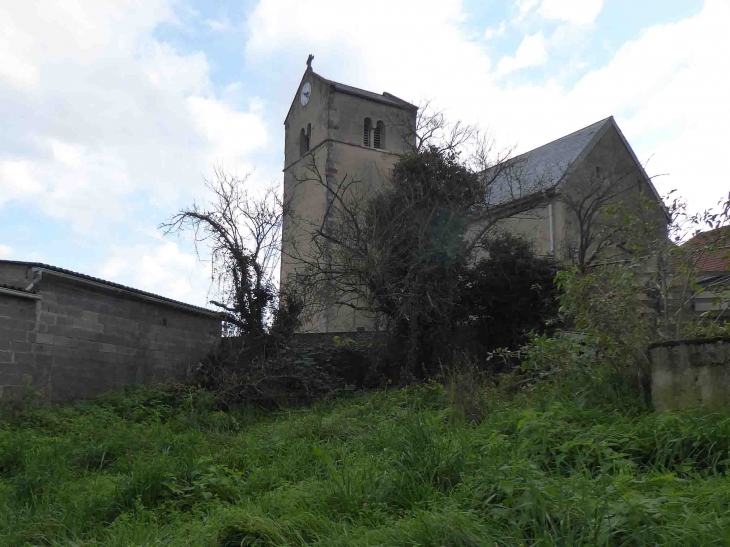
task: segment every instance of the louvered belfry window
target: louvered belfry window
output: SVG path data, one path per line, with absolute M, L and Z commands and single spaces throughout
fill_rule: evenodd
M 367 147 L 371 146 L 370 141 L 370 135 L 372 127 L 372 122 L 370 118 L 366 118 L 364 121 L 363 138 L 363 145 Z
M 379 149 L 381 148 L 381 136 L 380 129 L 381 128 L 377 127 L 374 129 L 374 133 L 373 144 L 374 148 Z

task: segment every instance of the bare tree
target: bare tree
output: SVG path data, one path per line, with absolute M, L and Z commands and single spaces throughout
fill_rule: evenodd
M 280 242 L 283 211 L 281 202 L 275 189 L 269 187 L 261 196 L 253 197 L 246 187 L 248 175 L 242 178 L 224 173 L 221 168 L 216 168 L 214 181 L 205 180 L 206 187 L 212 192 L 212 203 L 204 205 L 193 204 L 190 208 L 183 208 L 158 227 L 166 234 L 192 231 L 197 251 L 201 243 L 211 251 L 211 279 L 217 298 L 209 301 L 221 310 L 225 322 L 229 325 L 231 334 L 261 335 L 265 332 L 269 316 L 276 306 L 277 294 L 275 275 L 279 260 Z
M 393 115 L 388 122 L 405 145 L 405 149 L 417 152 L 430 148 L 434 149 L 441 153 L 456 153 L 462 156 L 466 164 L 476 172 L 485 171 L 497 165 L 504 164 L 514 150 L 510 148 L 498 151 L 492 135 L 489 131 L 472 124 L 467 124 L 460 120 L 453 121 L 448 118 L 445 111 L 436 107 L 432 100 L 425 100 L 419 103 L 415 120 L 410 113 L 403 111 Z
M 572 247 L 584 254 L 573 254 L 576 266 L 581 273 L 600 281 L 596 286 L 592 305 L 602 301 L 609 302 L 619 294 L 633 294 L 633 299 L 625 303 L 632 314 L 644 315 L 653 324 L 648 340 L 669 340 L 725 332 L 722 322 L 730 303 L 726 296 L 730 283 L 730 276 L 706 271 L 705 262 L 710 257 L 730 259 L 730 229 L 724 229 L 730 222 L 726 201 L 719 209 L 689 215 L 685 201 L 676 198 L 660 209 L 655 198 L 633 193 L 630 200 L 622 187 L 606 189 L 598 185 L 599 190 L 594 198 L 603 207 L 591 207 L 592 201 L 574 198 L 569 209 L 576 217 L 583 215 L 585 229 L 577 234 L 576 241 L 584 245 Z M 695 307 L 701 300 L 705 305 L 716 299 L 712 313 L 698 313 Z M 682 244 L 689 236 L 699 235 L 691 244 Z M 710 232 L 699 232 L 704 228 L 710 228 Z
M 581 271 L 585 271 L 599 261 L 609 261 L 617 259 L 648 241 L 654 243 L 667 237 L 668 214 L 662 202 L 647 194 L 644 181 L 637 182 L 635 170 L 612 167 L 605 170 L 595 166 L 588 176 L 580 179 L 580 184 L 574 184 L 561 193 L 561 200 L 565 205 L 571 229 L 567 237 L 567 258 Z
M 660 303 L 661 335 L 665 338 L 678 338 L 684 334 L 691 336 L 701 333 L 712 333 L 719 328 L 723 332 L 721 320 L 727 319 L 727 313 L 730 308 L 730 273 L 707 271 L 707 263 L 727 263 L 730 259 L 730 194 L 726 200 L 721 200 L 716 210 L 708 210 L 689 215 L 685 201 L 675 198 L 669 207 L 671 217 L 668 242 L 656 242 L 660 253 L 661 274 L 654 279 L 654 289 Z M 714 304 L 714 310 L 699 314 L 694 309 L 699 301 L 708 304 Z

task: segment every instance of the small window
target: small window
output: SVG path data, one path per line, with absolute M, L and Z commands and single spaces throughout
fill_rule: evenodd
M 595 172 L 597 177 L 600 177 L 601 173 L 601 168 L 600 166 L 596 166 L 595 168 Z
M 300 134 L 300 156 L 305 154 L 309 151 L 310 147 L 311 129 L 311 124 L 308 124 L 306 132 L 304 128 L 301 129 Z
M 370 118 L 366 118 L 364 121 L 363 138 L 363 145 L 367 147 L 371 147 L 371 141 L 370 134 L 372 130 L 372 122 Z
M 381 149 L 385 149 L 386 146 L 385 141 L 386 134 L 384 122 L 378 120 L 374 133 L 373 142 L 374 148 Z

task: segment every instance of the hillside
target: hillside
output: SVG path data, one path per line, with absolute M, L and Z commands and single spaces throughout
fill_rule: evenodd
M 549 390 L 508 400 L 486 394 L 482 401 L 483 420 L 477 424 L 466 421 L 443 386 L 434 385 L 358 396 L 310 409 L 265 414 L 242 407 L 227 413 L 213 410 L 209 393 L 142 388 L 110 395 L 89 402 L 7 414 L 0 425 L 0 545 L 109 546 L 149 545 L 254 546 L 295 545 L 481 546 L 510 545 L 730 545 L 730 482 L 725 473 L 729 462 L 730 420 L 727 416 L 696 413 L 656 414 L 631 405 L 621 412 L 589 395 L 564 396 Z

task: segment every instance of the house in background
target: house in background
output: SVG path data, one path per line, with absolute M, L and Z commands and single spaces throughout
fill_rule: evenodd
M 693 294 L 691 304 L 694 312 L 720 318 L 725 321 L 730 321 L 730 225 L 703 232 L 698 234 L 682 244 L 680 248 L 684 253 L 683 260 L 695 275 L 699 290 Z
M 612 116 L 510 160 L 483 173 L 490 183 L 485 202 L 493 211 L 492 219 L 499 219 L 494 228 L 522 236 L 533 242 L 537 254 L 554 256 L 559 260 L 587 263 L 605 249 L 605 243 L 596 238 L 597 228 L 586 230 L 586 217 L 594 218 L 596 197 L 605 205 L 617 202 L 635 205 L 646 222 L 656 226 L 656 236 L 666 236 L 667 216 L 661 199 Z M 331 81 L 313 72 L 309 60 L 285 121 L 284 196 L 301 222 L 285 221 L 283 228 L 281 278 L 283 282 L 294 280 L 300 264 L 292 256 L 291 247 L 297 247 L 304 256 L 311 244 L 313 230 L 321 223 L 331 199 L 329 190 L 347 177 L 365 182 L 374 189 L 383 184 L 397 158 L 414 147 L 417 107 L 388 93 L 379 94 Z M 348 308 L 332 305 L 304 326 L 303 331 L 324 333 L 347 332 L 371 328 L 372 318 Z M 307 180 L 312 160 L 325 185 Z M 656 205 L 651 212 L 637 206 L 647 200 Z M 479 232 L 480 226 L 474 225 L 472 234 Z
M 28 386 L 55 401 L 89 397 L 133 383 L 145 383 L 184 379 L 189 366 L 194 365 L 212 349 L 221 336 L 221 320 L 216 312 L 79 273 L 39 263 L 0 260 L 0 400 L 17 397 Z

